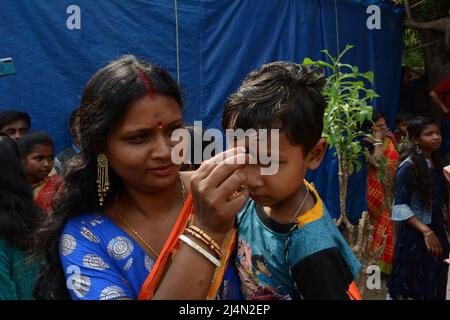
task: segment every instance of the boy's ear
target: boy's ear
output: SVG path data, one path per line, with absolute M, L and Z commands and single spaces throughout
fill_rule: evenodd
M 317 169 L 321 162 L 323 158 L 328 145 L 326 139 L 324 138 L 320 138 L 312 149 L 308 154 L 307 156 L 308 168 L 309 170 L 313 170 Z

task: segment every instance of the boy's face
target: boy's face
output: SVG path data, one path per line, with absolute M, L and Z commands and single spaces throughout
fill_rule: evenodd
M 407 132 L 407 121 L 405 120 L 403 120 L 399 122 L 398 121 L 397 126 L 398 130 L 403 134 L 406 134 Z
M 12 122 L 0 129 L 0 132 L 5 134 L 9 136 L 12 139 L 16 141 L 20 138 L 20 136 L 26 133 L 29 129 L 28 125 L 26 121 L 22 119 L 20 119 L 13 122 Z
M 303 184 L 303 180 L 306 174 L 308 169 L 316 169 L 319 165 L 322 159 L 327 145 L 325 139 L 320 139 L 312 150 L 305 156 L 301 146 L 293 146 L 284 133 L 279 133 L 279 148 L 278 152 L 270 151 L 268 152 L 272 162 L 277 162 L 278 169 L 276 173 L 272 175 L 268 175 L 262 174 L 261 169 L 265 166 L 261 164 L 250 164 L 245 166 L 242 170 L 246 171 L 248 178 L 247 182 L 245 186 L 249 192 L 250 196 L 257 204 L 270 207 L 277 205 L 291 197 L 295 197 Z

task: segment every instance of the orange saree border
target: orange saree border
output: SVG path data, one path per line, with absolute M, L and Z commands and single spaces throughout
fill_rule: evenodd
M 183 233 L 187 225 L 193 221 L 194 215 L 194 208 L 192 198 L 192 194 L 189 195 L 185 202 L 178 218 L 156 262 L 141 288 L 137 300 L 150 300 L 153 296 L 168 265 L 178 249 L 180 244 L 178 237 Z M 221 258 L 221 267 L 216 268 L 216 270 L 213 276 L 209 290 L 207 295 L 207 299 L 214 299 L 221 285 L 223 277 L 236 242 L 236 229 L 233 228 L 227 235 L 223 243 L 223 251 L 224 253 Z

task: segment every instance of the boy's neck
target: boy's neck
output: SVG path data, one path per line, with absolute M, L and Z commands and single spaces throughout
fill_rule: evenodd
M 315 203 L 315 200 L 311 191 L 307 191 L 306 186 L 302 186 L 297 192 L 280 202 L 275 205 L 268 207 L 264 207 L 264 213 L 272 219 L 277 222 L 281 224 L 290 224 L 295 215 L 297 217 L 314 207 Z M 300 210 L 296 215 L 296 213 L 304 199 L 306 195 L 306 192 L 309 192 L 305 202 Z

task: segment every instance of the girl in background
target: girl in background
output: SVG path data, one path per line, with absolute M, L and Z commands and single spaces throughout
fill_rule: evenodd
M 444 221 L 444 214 L 448 215 L 448 188 L 443 173 L 438 151 L 442 140 L 439 128 L 433 120 L 422 117 L 418 117 L 411 120 L 408 125 L 408 133 L 411 139 L 410 147 L 398 169 L 395 181 L 395 197 L 392 215 L 392 220 L 399 222 L 397 230 L 393 268 L 387 284 L 390 298 L 395 299 L 416 299 L 420 300 L 437 299 L 441 300 L 445 299 L 448 268 L 444 262 L 449 254 L 449 248 Z
M 51 138 L 44 132 L 37 131 L 23 136 L 19 139 L 18 144 L 22 160 L 24 171 L 28 181 L 33 186 L 33 195 L 35 203 L 47 213 L 51 213 L 53 204 L 62 189 L 62 179 L 56 173 L 54 169 L 54 144 Z

